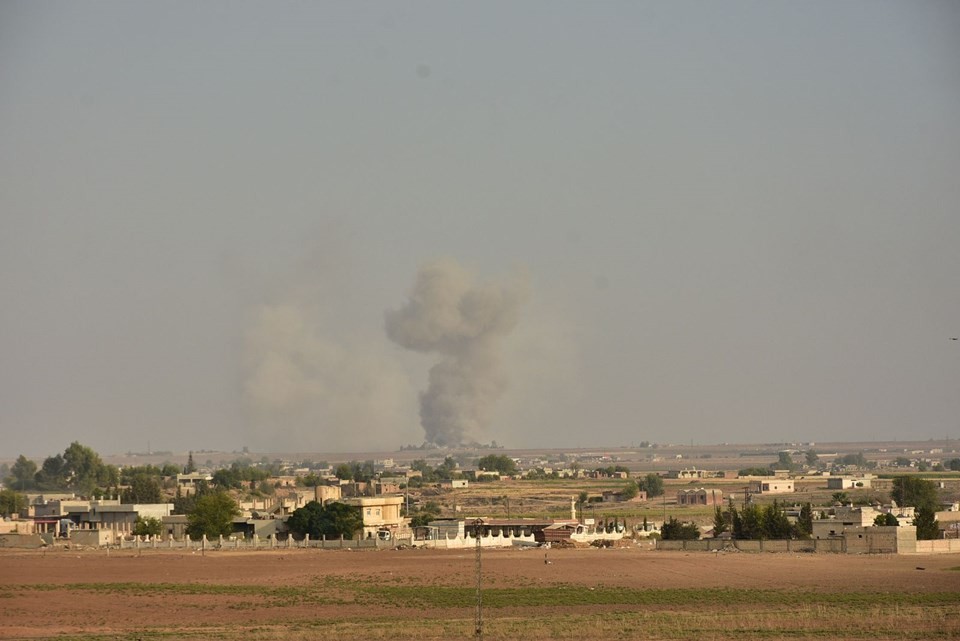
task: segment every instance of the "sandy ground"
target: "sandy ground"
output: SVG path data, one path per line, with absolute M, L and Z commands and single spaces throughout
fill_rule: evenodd
M 135 629 L 191 629 L 221 625 L 272 625 L 280 621 L 302 621 L 326 617 L 339 619 L 370 616 L 369 608 L 355 604 L 258 604 L 254 596 L 166 592 L 154 595 L 147 590 L 131 590 L 131 594 L 70 589 L 69 584 L 92 583 L 249 585 L 265 587 L 298 586 L 313 590 L 327 578 L 404 581 L 419 585 L 474 586 L 474 557 L 472 552 L 409 549 L 372 551 L 310 550 L 188 553 L 156 550 L 112 552 L 102 550 L 0 551 L 0 639 L 49 638 L 61 633 L 78 636 L 116 632 L 119 638 Z M 960 591 L 960 563 L 960 556 L 885 556 L 658 552 L 635 549 L 489 550 L 483 554 L 483 584 L 502 587 L 562 584 L 592 586 L 601 585 L 640 588 L 771 588 L 785 590 L 912 592 Z M 422 612 L 398 604 L 389 615 L 402 618 L 423 616 Z M 19 589 L 33 584 L 43 589 Z

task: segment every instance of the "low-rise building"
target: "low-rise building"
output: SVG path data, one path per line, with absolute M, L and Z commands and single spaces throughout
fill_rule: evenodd
M 699 489 L 686 489 L 678 491 L 677 496 L 677 503 L 682 506 L 689 505 L 709 506 L 722 505 L 723 501 L 723 495 L 722 491 L 713 489 L 697 488 Z
M 623 491 L 616 491 L 608 490 L 601 493 L 603 503 L 604 502 L 643 502 L 647 500 L 647 491 L 639 490 L 631 496 Z
M 202 483 L 210 484 L 213 477 L 209 473 L 195 472 L 194 473 L 180 474 L 177 475 L 177 486 L 183 496 L 188 496 L 194 494 L 198 485 Z
M 401 529 L 406 529 L 407 519 L 401 516 L 401 507 L 404 501 L 403 496 L 378 496 L 374 497 L 365 497 L 349 498 L 342 500 L 345 504 L 359 507 L 363 521 L 363 538 L 374 538 L 380 530 L 388 530 L 395 536 Z
M 791 493 L 795 491 L 794 481 L 790 479 L 782 479 L 778 478 L 753 480 L 749 481 L 749 490 L 751 493 L 768 494 L 776 494 Z
M 836 476 L 827 478 L 827 488 L 833 490 L 840 490 L 862 488 L 870 488 L 873 480 L 872 474 L 862 476 Z

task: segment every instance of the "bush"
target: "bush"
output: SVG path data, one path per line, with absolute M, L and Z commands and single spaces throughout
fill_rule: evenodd
M 144 518 L 138 516 L 132 533 L 137 536 L 159 536 L 162 531 L 162 521 L 159 519 L 151 517 Z
M 305 506 L 294 511 L 287 521 L 287 525 L 291 532 L 302 537 L 309 534 L 312 539 L 329 538 L 353 538 L 356 532 L 364 527 L 360 509 L 340 502 L 330 502 L 325 506 L 316 501 L 311 501 Z
M 241 513 L 234 499 L 224 492 L 218 492 L 202 496 L 197 499 L 192 511 L 188 515 L 187 533 L 194 539 L 199 539 L 205 535 L 209 538 L 231 535 L 233 529 L 232 520 Z
M 661 536 L 663 540 L 695 540 L 700 538 L 700 531 L 697 525 L 693 523 L 683 523 L 679 521 L 674 517 L 671 517 L 669 521 L 662 526 L 661 531 Z

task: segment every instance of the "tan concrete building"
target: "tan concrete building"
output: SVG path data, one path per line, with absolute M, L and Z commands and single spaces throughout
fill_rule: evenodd
M 677 503 L 682 506 L 687 505 L 694 505 L 707 506 L 722 505 L 723 501 L 723 495 L 722 491 L 713 489 L 697 488 L 699 489 L 689 489 L 677 491 Z
M 790 479 L 768 478 L 749 481 L 749 490 L 752 493 L 767 494 L 774 494 L 793 493 L 795 489 L 794 481 Z
M 847 476 L 828 477 L 827 482 L 827 489 L 838 490 L 861 488 L 871 488 L 873 477 L 868 475 L 863 477 Z
M 389 530 L 394 537 L 401 530 L 406 528 L 408 520 L 401 516 L 401 507 L 404 501 L 403 496 L 378 496 L 374 497 L 360 497 L 344 499 L 345 504 L 355 506 L 360 509 L 363 522 L 363 538 L 375 538 L 380 530 Z

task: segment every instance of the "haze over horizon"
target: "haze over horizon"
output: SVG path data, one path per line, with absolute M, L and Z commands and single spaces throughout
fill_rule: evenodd
M 847 2 L 345 3 L 34 2 L 11 0 L 0 7 L 0 459 L 55 454 L 76 440 L 104 453 L 153 450 L 388 451 L 433 437 L 498 442 L 509 447 L 607 447 L 647 441 L 685 443 L 960 439 L 960 342 L 960 241 L 960 4 Z M 445 334 L 427 338 L 412 300 L 430 266 L 445 265 L 451 301 L 471 300 L 473 315 L 448 316 L 459 304 L 439 306 Z M 436 423 L 467 391 L 474 394 L 446 428 Z M 455 382 L 436 387 L 431 368 Z

